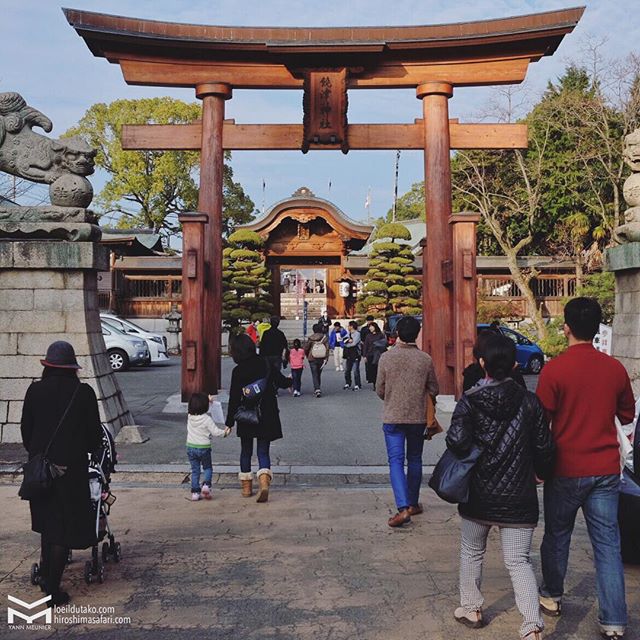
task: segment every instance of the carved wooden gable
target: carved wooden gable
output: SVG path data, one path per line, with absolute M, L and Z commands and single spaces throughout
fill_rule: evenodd
M 336 230 L 331 227 L 327 221 L 313 213 L 296 212 L 295 217 L 287 216 L 269 233 L 266 249 L 266 255 L 281 255 L 285 254 L 304 255 L 332 255 L 341 254 L 343 249 L 343 240 Z

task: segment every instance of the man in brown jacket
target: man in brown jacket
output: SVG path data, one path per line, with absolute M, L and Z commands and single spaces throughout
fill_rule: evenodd
M 379 362 L 376 389 L 378 396 L 384 401 L 383 426 L 390 470 L 390 478 L 398 513 L 388 520 L 389 527 L 397 527 L 409 522 L 412 515 L 419 515 L 424 510 L 418 501 L 422 477 L 422 456 L 426 423 L 427 399 L 429 394 L 434 400 L 438 392 L 438 384 L 431 356 L 417 349 L 416 340 L 421 325 L 414 317 L 404 316 L 397 323 L 398 339 L 394 347 L 382 355 Z M 405 456 L 407 461 L 407 473 L 405 474 Z

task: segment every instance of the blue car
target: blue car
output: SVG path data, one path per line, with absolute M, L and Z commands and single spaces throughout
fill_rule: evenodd
M 501 324 L 498 328 L 502 334 L 513 340 L 516 346 L 516 360 L 521 371 L 534 374 L 539 374 L 544 364 L 544 354 L 540 347 L 520 333 Z M 482 330 L 491 328 L 489 324 L 477 324 L 478 333 Z

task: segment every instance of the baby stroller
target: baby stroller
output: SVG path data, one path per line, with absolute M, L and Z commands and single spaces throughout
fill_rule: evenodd
M 84 578 L 87 584 L 91 584 L 95 580 L 100 583 L 104 582 L 105 573 L 103 565 L 111 559 L 116 563 L 120 561 L 121 555 L 121 544 L 117 542 L 109 524 L 108 518 L 111 507 L 117 498 L 111 493 L 110 488 L 111 475 L 115 470 L 117 459 L 114 441 L 110 431 L 102 424 L 102 446 L 92 457 L 89 463 L 89 484 L 92 509 L 95 518 L 97 542 L 92 548 L 92 559 L 85 562 L 84 571 Z M 102 544 L 99 552 L 100 542 Z
M 111 473 L 115 472 L 117 457 L 113 436 L 105 425 L 101 423 L 102 431 L 102 439 L 100 447 L 92 456 L 88 464 L 89 478 L 89 486 L 92 512 L 95 518 L 97 538 L 97 542 L 92 548 L 92 559 L 85 562 L 84 573 L 85 581 L 89 584 L 96 580 L 101 584 L 104 580 L 104 564 L 111 558 L 115 562 L 119 562 L 121 555 L 121 547 L 110 530 L 108 519 L 111 505 L 115 502 L 116 498 L 110 491 L 109 485 Z M 32 564 L 30 578 L 33 585 L 41 584 L 40 569 L 41 562 Z M 72 563 L 72 552 L 70 549 L 67 559 L 67 564 Z M 102 542 L 101 554 L 97 551 L 100 542 Z

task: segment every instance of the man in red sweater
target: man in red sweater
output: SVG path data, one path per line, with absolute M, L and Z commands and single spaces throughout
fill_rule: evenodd
M 567 351 L 549 362 L 540 375 L 537 394 L 548 414 L 557 450 L 557 459 L 554 477 L 544 484 L 545 531 L 541 549 L 543 581 L 540 590 L 540 601 L 543 612 L 552 616 L 560 616 L 571 537 L 578 509 L 583 511 L 594 553 L 601 633 L 605 638 L 623 638 L 627 623 L 624 578 L 620 549 L 620 537 L 617 519 L 620 459 L 615 420 L 616 415 L 623 425 L 633 421 L 635 409 L 633 395 L 627 371 L 617 360 L 596 350 L 591 344 L 601 321 L 601 308 L 595 300 L 587 298 L 575 298 L 566 305 L 564 312 L 564 331 L 569 343 Z

